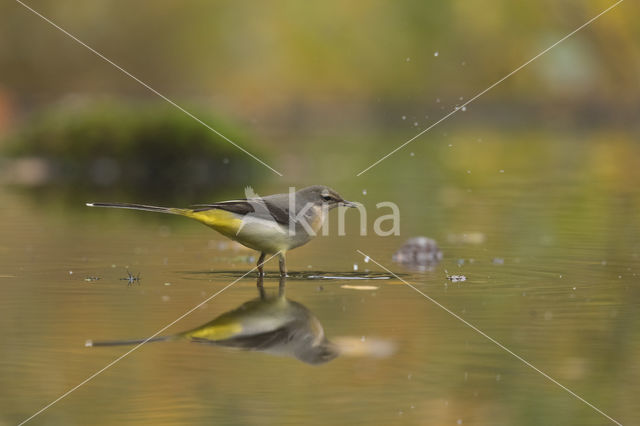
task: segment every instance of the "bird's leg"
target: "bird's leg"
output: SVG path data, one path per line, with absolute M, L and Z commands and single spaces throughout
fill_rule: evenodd
M 284 297 L 285 295 L 286 276 L 281 276 L 279 282 L 279 293 L 278 291 L 279 297 Z
M 263 266 L 266 255 L 266 253 L 265 252 L 261 252 L 261 254 L 259 258 L 257 263 L 258 275 L 260 278 L 264 277 L 264 275 Z
M 280 276 L 282 277 L 286 277 L 287 275 L 286 265 L 285 254 L 281 252 L 279 255 L 279 262 Z
M 257 286 L 259 293 L 260 298 L 261 300 L 265 300 L 266 299 L 266 295 L 263 284 L 263 278 L 262 276 L 258 276 L 257 282 Z

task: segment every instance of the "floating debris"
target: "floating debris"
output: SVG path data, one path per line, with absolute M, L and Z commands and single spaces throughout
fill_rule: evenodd
M 504 264 L 504 259 L 502 258 L 494 258 L 492 261 L 493 264 L 502 265 Z
M 358 264 L 353 264 L 353 269 L 354 271 L 358 271 Z
M 449 234 L 447 237 L 448 242 L 453 243 L 462 243 L 476 245 L 483 244 L 486 240 L 486 235 L 482 233 L 478 232 L 469 232 L 471 233 L 453 234 Z
M 376 290 L 380 288 L 378 286 L 364 285 L 346 285 L 346 284 L 341 286 L 341 288 L 345 289 L 358 290 Z
M 423 236 L 411 238 L 403 244 L 393 256 L 392 261 L 421 269 L 425 269 L 436 264 L 441 260 L 443 256 L 435 240 Z
M 393 355 L 397 349 L 397 344 L 393 341 L 370 337 L 363 336 L 359 337 L 353 336 L 338 336 L 331 340 L 339 347 L 342 356 L 359 357 L 365 356 L 377 358 L 386 358 Z
M 459 282 L 463 282 L 467 280 L 466 276 L 462 275 L 448 275 L 447 271 L 445 269 L 446 277 L 447 279 L 455 283 Z
M 84 279 L 84 281 L 90 282 L 97 281 L 101 279 L 101 277 L 99 277 L 89 276 Z
M 119 279 L 121 280 L 125 280 L 129 283 L 126 285 L 130 286 L 134 283 L 138 283 L 139 286 L 140 284 L 140 279 L 141 281 L 140 274 L 139 272 L 136 276 L 135 274 L 135 276 L 128 271 L 130 270 L 127 270 L 127 275 L 129 276 L 122 278 Z

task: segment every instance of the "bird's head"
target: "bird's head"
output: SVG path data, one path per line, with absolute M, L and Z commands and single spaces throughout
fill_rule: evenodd
M 357 204 L 343 199 L 336 191 L 329 187 L 321 185 L 317 185 L 305 188 L 298 191 L 299 192 L 295 195 L 306 202 L 311 202 L 318 205 L 327 204 L 330 209 L 342 205 L 348 207 L 357 207 Z

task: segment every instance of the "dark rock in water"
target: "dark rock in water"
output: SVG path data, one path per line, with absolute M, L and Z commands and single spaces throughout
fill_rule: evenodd
M 392 258 L 394 262 L 401 263 L 413 267 L 417 267 L 421 269 L 437 264 L 441 260 L 443 256 L 435 240 L 425 237 L 415 237 L 410 239 L 402 245 L 398 251 L 394 254 Z

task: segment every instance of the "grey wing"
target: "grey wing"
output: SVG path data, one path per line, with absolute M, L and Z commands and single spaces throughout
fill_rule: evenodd
M 248 215 L 267 220 L 272 220 L 280 224 L 289 225 L 289 214 L 287 206 L 284 208 L 280 207 L 280 203 L 275 203 L 267 197 L 262 198 L 235 200 L 209 204 L 195 205 L 194 211 L 199 212 L 214 209 L 218 209 L 228 211 L 242 215 Z
M 270 348 L 284 343 L 288 343 L 291 339 L 290 334 L 291 336 L 290 330 L 286 327 L 282 327 L 274 330 L 258 334 L 237 336 L 222 340 L 210 340 L 203 338 L 192 338 L 191 341 L 198 343 L 207 343 L 222 346 L 239 348 L 247 350 L 251 350 L 264 351 Z

